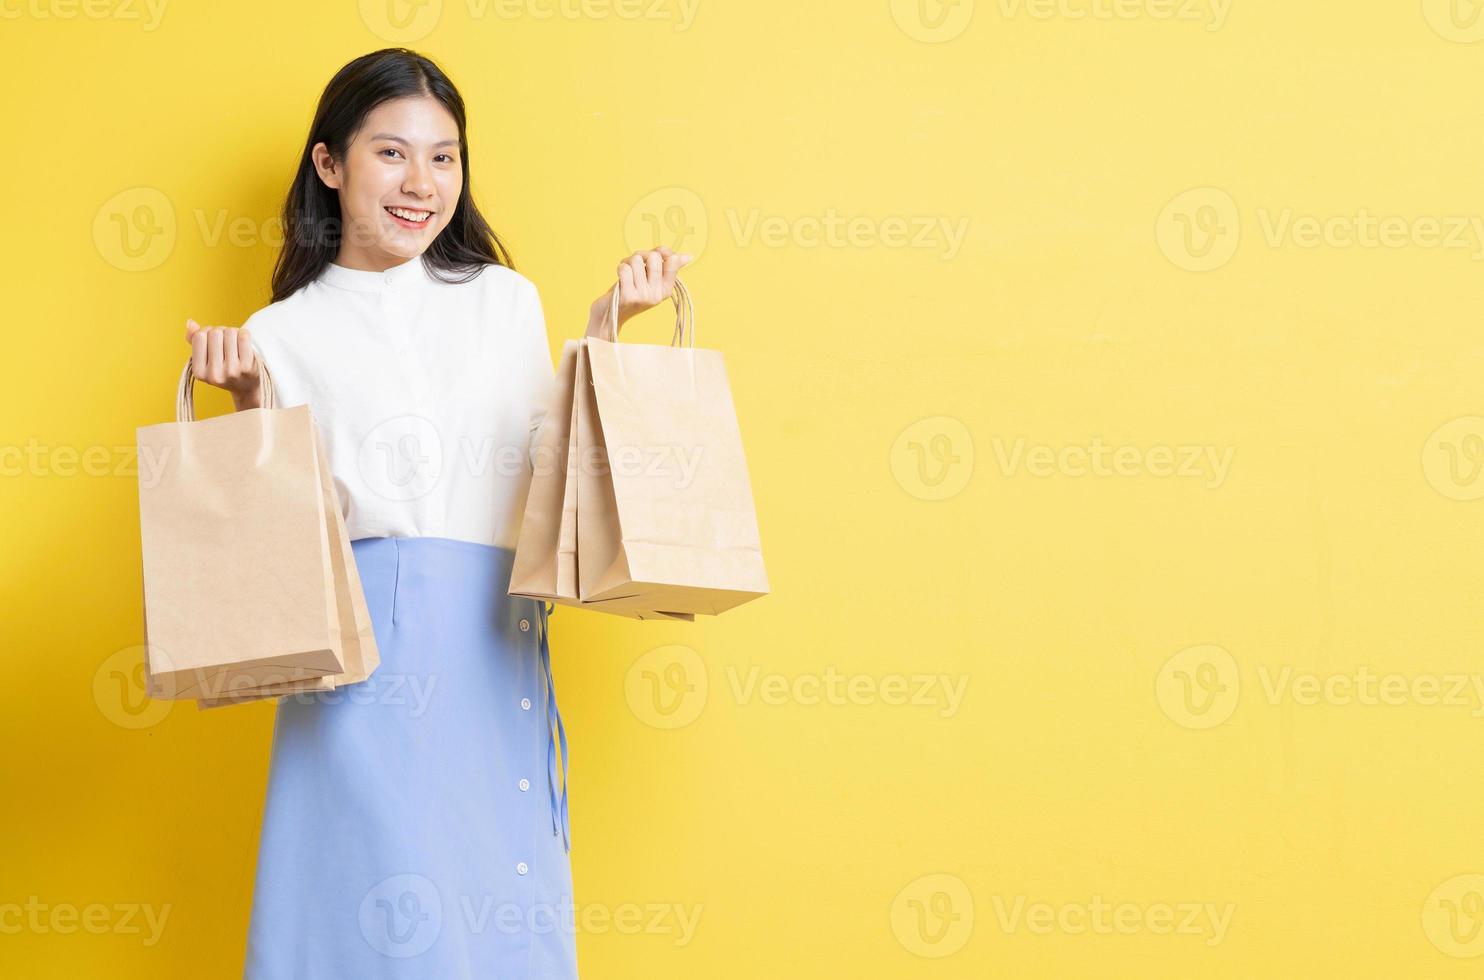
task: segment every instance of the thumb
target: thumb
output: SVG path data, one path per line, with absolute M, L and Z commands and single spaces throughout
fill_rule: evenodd
M 201 329 L 199 324 L 193 319 L 186 320 L 186 330 L 185 339 L 189 342 L 197 332 Z

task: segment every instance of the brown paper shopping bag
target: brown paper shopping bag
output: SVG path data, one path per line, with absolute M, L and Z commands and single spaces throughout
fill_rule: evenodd
M 674 619 L 693 622 L 694 614 L 655 611 L 627 599 L 590 603 L 581 600 L 578 589 L 578 510 L 576 468 L 580 450 L 574 435 L 577 425 L 577 407 L 573 396 L 579 385 L 586 385 L 586 370 L 581 370 L 583 341 L 569 340 L 564 346 L 547 420 L 537 433 L 532 478 L 513 562 L 509 594 L 591 609 L 639 619 Z
M 265 406 L 198 421 L 194 417 L 192 366 L 188 360 L 178 384 L 175 422 L 139 427 L 137 433 L 145 624 L 147 693 L 161 699 L 217 697 L 236 689 L 298 682 L 343 672 L 342 636 L 314 425 L 307 405 L 278 409 L 270 372 L 259 358 Z
M 695 614 L 716 614 L 768 593 L 750 481 L 722 353 L 695 347 L 694 309 L 687 288 L 677 279 L 673 298 L 678 316 L 670 347 L 594 339 L 585 340 L 576 369 L 577 439 L 580 451 L 577 469 L 579 593 L 585 603 L 633 602 L 648 608 Z M 608 336 L 616 339 L 618 291 L 615 286 L 608 319 Z
M 328 519 L 326 523 L 334 581 L 336 605 L 345 670 L 340 673 L 312 679 L 253 687 L 197 699 L 198 709 L 204 709 L 301 693 L 319 692 L 367 680 L 379 665 L 380 660 L 371 619 L 323 441 L 316 426 L 314 434 L 323 504 Z
M 546 419 L 536 434 L 532 475 L 512 566 L 509 594 L 574 603 L 578 601 L 576 574 L 575 482 L 569 482 L 570 456 L 576 450 L 570 441 L 575 367 L 580 341 L 567 340 L 556 372 L 554 390 Z M 572 507 L 571 522 L 565 521 L 567 507 Z

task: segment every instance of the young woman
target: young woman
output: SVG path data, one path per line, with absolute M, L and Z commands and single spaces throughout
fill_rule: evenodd
M 230 391 L 237 410 L 262 406 L 259 360 L 267 365 L 281 407 L 308 403 L 326 443 L 382 659 L 370 680 L 325 694 L 286 696 L 277 709 L 246 957 L 245 980 L 421 978 L 568 978 L 577 976 L 567 813 L 565 736 L 552 687 L 545 603 L 506 595 L 530 475 L 533 436 L 545 414 L 554 376 L 538 290 L 518 272 L 471 197 L 464 102 L 436 64 L 406 49 L 386 49 L 354 60 L 335 74 L 322 95 L 283 212 L 285 243 L 273 274 L 272 301 L 238 329 L 186 323 L 196 377 Z M 619 322 L 668 298 L 688 257 L 663 248 L 630 256 L 618 266 Z M 588 335 L 600 332 L 611 303 L 611 289 L 592 303 Z

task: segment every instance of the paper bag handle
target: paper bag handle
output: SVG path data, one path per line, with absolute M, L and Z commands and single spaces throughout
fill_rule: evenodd
M 688 346 L 694 347 L 695 339 L 695 317 L 694 306 L 687 287 L 677 276 L 670 299 L 676 308 L 676 322 L 670 346 L 681 346 L 686 344 L 688 339 Z M 612 342 L 618 342 L 618 310 L 621 281 L 616 283 L 611 292 L 609 311 L 603 325 L 601 337 Z
M 195 421 L 193 359 L 188 356 L 178 384 L 176 408 L 176 421 L 181 422 Z M 262 408 L 277 408 L 276 391 L 267 364 L 255 346 L 252 351 L 258 368 L 261 387 Z

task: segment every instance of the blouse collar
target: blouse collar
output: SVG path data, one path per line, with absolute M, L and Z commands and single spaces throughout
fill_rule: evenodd
M 427 278 L 423 259 L 420 255 L 380 272 L 347 268 L 332 262 L 325 267 L 320 278 L 328 284 L 355 291 L 366 292 L 387 292 L 410 286 Z

